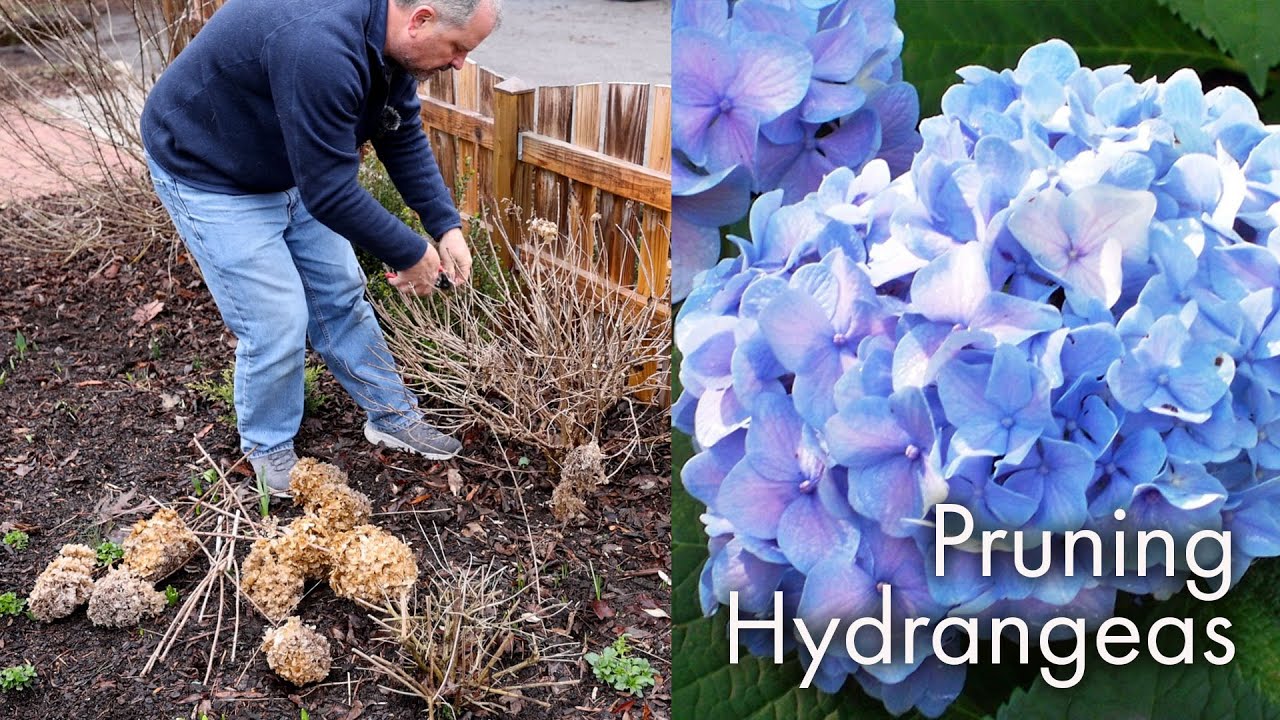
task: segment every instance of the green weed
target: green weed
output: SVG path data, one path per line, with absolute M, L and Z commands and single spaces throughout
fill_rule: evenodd
M 26 532 L 19 530 L 11 530 L 4 535 L 3 543 L 17 550 L 24 550 L 28 547 L 29 541 L 29 536 Z
M 22 614 L 25 608 L 26 600 L 17 596 L 16 592 L 11 591 L 0 594 L 0 615 L 15 616 Z
M 36 669 L 31 663 L 27 662 L 22 665 L 7 667 L 0 671 L 0 689 L 5 692 L 25 690 L 30 687 L 37 674 Z
M 98 563 L 105 567 L 109 567 L 123 558 L 124 551 L 121 545 L 109 540 L 104 540 L 97 545 L 95 549 Z
M 616 689 L 627 691 L 636 696 L 642 696 L 644 688 L 655 686 L 655 672 L 647 659 L 631 657 L 626 634 L 623 634 L 610 646 L 603 649 L 601 653 L 587 653 L 583 657 L 592 668 L 596 677 Z

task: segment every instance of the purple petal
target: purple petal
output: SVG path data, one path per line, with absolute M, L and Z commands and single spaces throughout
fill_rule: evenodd
M 1088 251 L 1112 241 L 1118 242 L 1122 248 L 1145 247 L 1150 224 L 1156 205 L 1154 196 L 1150 192 L 1126 190 L 1102 185 L 1092 185 L 1074 192 L 1067 201 L 1062 218 L 1063 227 L 1081 251 Z
M 717 168 L 732 165 L 746 165 L 755 155 L 759 132 L 759 122 L 753 111 L 740 107 L 735 107 L 719 114 L 707 129 L 707 166 Z
M 860 168 L 868 161 L 873 158 L 881 143 L 880 121 L 875 112 L 869 109 L 863 109 L 846 118 L 834 132 L 817 140 L 818 146 L 834 165 Z
M 867 464 L 859 470 L 850 472 L 849 485 L 849 499 L 852 506 L 858 513 L 879 523 L 887 534 L 902 537 L 912 535 L 919 527 L 903 521 L 923 518 L 924 512 L 920 489 L 911 460 L 901 453 L 894 457 L 884 458 L 881 462 Z
M 743 456 L 743 440 L 745 433 L 739 432 L 719 443 L 711 449 L 700 452 L 686 462 L 680 473 L 681 482 L 690 495 L 704 504 L 710 506 L 714 503 L 722 481 Z
M 984 299 L 991 291 L 983 249 L 978 243 L 969 243 L 951 249 L 916 272 L 911 285 L 911 301 L 913 310 L 934 321 L 967 325 Z
M 761 330 L 778 360 L 791 372 L 803 372 L 814 368 L 832 349 L 832 342 L 835 332 L 821 307 L 811 298 L 797 291 L 789 290 L 778 297 L 762 311 L 759 320 Z
M 760 475 L 746 463 L 740 463 L 723 479 L 714 505 L 719 513 L 731 522 L 739 532 L 763 539 L 776 538 L 779 519 L 786 508 L 799 494 L 796 483 L 774 481 Z
M 719 108 L 712 106 L 676 105 L 672 118 L 672 145 L 686 154 L 690 160 L 699 165 L 705 165 L 710 161 L 707 136 L 709 129 L 720 113 Z
M 738 61 L 728 44 L 722 39 L 703 31 L 691 29 L 680 29 L 672 34 L 672 55 L 680 60 L 673 74 L 673 103 L 680 106 L 718 106 L 730 87 L 738 70 Z
M 851 111 L 862 107 L 866 99 L 866 93 L 855 84 L 833 83 L 815 78 L 812 81 L 807 95 L 800 106 L 800 116 L 805 122 L 816 123 L 823 123 L 848 115 Z
M 1053 306 L 1003 293 L 990 293 L 971 316 L 970 327 L 988 332 L 1002 343 L 1017 345 L 1036 335 L 1057 329 L 1062 323 L 1061 314 Z
M 782 394 L 765 394 L 758 397 L 752 408 L 752 423 L 746 439 L 746 453 L 754 469 L 764 477 L 785 482 L 796 481 L 798 474 L 796 455 L 801 439 L 803 424 L 793 408 L 791 399 Z
M 857 528 L 850 521 L 834 517 L 821 505 L 816 494 L 806 494 L 793 501 L 783 513 L 778 525 L 778 544 L 790 563 L 799 570 L 806 573 L 834 552 L 846 554 L 851 557 L 857 550 L 859 535 Z
M 813 70 L 814 77 L 835 82 L 846 82 L 852 80 L 866 63 L 868 51 L 872 48 L 867 41 L 865 28 L 859 21 L 841 26 L 820 31 L 813 36 L 808 45 L 815 60 Z
M 710 175 L 684 175 L 682 183 L 677 181 L 683 174 L 676 170 L 683 165 L 677 162 L 673 166 L 673 212 L 689 223 L 710 227 L 718 227 L 736 222 L 746 216 L 750 207 L 751 177 L 749 169 L 741 166 L 734 166 Z
M 854 402 L 838 415 L 833 416 L 827 421 L 825 433 L 829 450 L 833 459 L 849 468 L 854 469 L 878 463 L 890 457 L 900 457 L 913 440 L 898 424 L 887 398 L 867 397 Z
M 673 302 L 678 302 L 686 297 L 693 287 L 693 282 L 698 273 L 714 266 L 720 254 L 720 234 L 718 229 L 690 224 L 676 212 L 673 218 L 671 243 L 672 267 L 671 289 Z
M 1010 214 L 1007 226 L 1013 236 L 1039 266 L 1056 275 L 1066 268 L 1071 241 L 1061 224 L 1060 211 L 1066 197 L 1054 187 L 1042 191 Z
M 739 402 L 732 387 L 708 389 L 701 397 L 695 414 L 694 435 L 701 447 L 711 447 L 732 433 L 746 426 L 751 420 L 751 416 Z
M 777 35 L 761 33 L 747 33 L 735 39 L 735 44 L 743 49 L 736 75 L 728 90 L 736 107 L 750 109 L 761 122 L 767 122 L 800 103 L 808 89 L 813 60 L 807 48 L 793 41 Z

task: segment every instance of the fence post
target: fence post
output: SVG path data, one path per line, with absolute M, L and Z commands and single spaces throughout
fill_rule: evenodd
M 494 106 L 494 199 L 509 241 L 513 246 L 518 243 L 521 236 L 517 217 L 512 211 L 521 205 L 518 195 L 519 175 L 519 136 L 521 132 L 532 128 L 534 111 L 534 89 L 513 76 L 495 87 Z M 497 250 L 505 266 L 512 264 L 507 249 L 504 245 Z M 505 200 L 511 202 L 514 207 L 503 210 L 501 204 Z

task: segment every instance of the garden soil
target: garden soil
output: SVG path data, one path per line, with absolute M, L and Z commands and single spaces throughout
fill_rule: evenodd
M 0 532 L 18 528 L 30 534 L 30 546 L 21 551 L 0 544 L 0 590 L 28 594 L 35 577 L 64 543 L 119 538 L 143 513 L 130 511 L 149 499 L 170 504 L 192 493 L 191 477 L 209 467 L 201 447 L 228 473 L 239 458 L 236 435 L 224 418 L 229 409 L 204 400 L 190 384 L 217 378 L 232 359 L 234 339 L 221 325 L 213 302 L 185 256 L 154 247 L 140 259 L 80 257 L 67 262 L 0 249 L 0 358 L 5 378 L 0 390 Z M 589 499 L 586 523 L 560 524 L 548 512 L 553 481 L 532 449 L 500 445 L 482 430 L 467 432 L 465 458 L 438 463 L 370 447 L 361 434 L 362 414 L 326 373 L 318 390 L 330 399 L 305 421 L 296 442 L 300 453 L 333 463 L 350 473 L 352 485 L 372 498 L 376 524 L 412 542 L 424 572 L 429 566 L 421 530 L 442 536 L 447 556 L 455 563 L 492 561 L 507 569 L 514 584 L 529 585 L 538 569 L 544 604 L 568 602 L 572 611 L 551 622 L 575 648 L 575 660 L 522 673 L 525 682 L 576 681 L 572 686 L 527 691 L 528 700 L 513 700 L 501 715 L 526 718 L 607 717 L 669 717 L 669 621 L 660 610 L 669 606 L 669 456 L 666 448 L 626 469 Z M 299 614 L 331 640 L 335 665 L 326 682 L 299 690 L 275 677 L 256 648 L 268 624 L 242 604 L 238 654 L 232 660 L 227 627 L 215 648 L 213 611 L 190 627 L 168 658 L 143 678 L 139 674 L 175 613 L 172 609 L 131 629 L 94 628 L 82 611 L 47 625 L 24 617 L 0 618 L 0 667 L 32 662 L 40 675 L 31 690 L 0 694 L 0 718 L 20 720 L 59 717 L 120 720 L 189 718 L 298 718 L 300 707 L 318 719 L 419 717 L 422 702 L 385 692 L 353 656 L 352 647 L 371 651 L 372 622 L 357 607 L 320 583 L 310 584 Z M 658 687 L 637 703 L 596 681 L 579 654 L 608 645 L 623 631 L 659 671 Z M 207 562 L 194 561 L 167 581 L 185 597 L 207 571 Z M 276 500 L 271 511 L 286 521 L 301 513 L 286 500 Z M 210 651 L 218 654 L 210 683 L 202 683 Z M 446 476 L 451 468 L 462 476 L 456 495 Z M 24 354 L 14 347 L 19 332 L 29 343 Z M 536 595 L 529 594 L 527 610 L 537 611 Z M 592 573 L 603 583 L 598 602 Z

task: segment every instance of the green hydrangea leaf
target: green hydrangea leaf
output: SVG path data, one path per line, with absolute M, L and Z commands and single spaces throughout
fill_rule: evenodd
M 997 715 L 997 720 L 1074 720 L 1078 718 L 1149 718 L 1153 720 L 1214 720 L 1222 717 L 1237 720 L 1270 720 L 1280 717 L 1280 618 L 1275 611 L 1275 598 L 1280 595 L 1280 559 L 1257 560 L 1240 583 L 1219 602 L 1202 602 L 1183 592 L 1166 602 L 1152 605 L 1146 616 L 1133 618 L 1144 628 L 1161 617 L 1190 618 L 1197 629 L 1194 648 L 1196 660 L 1192 665 L 1164 666 L 1152 659 L 1145 651 L 1132 663 L 1121 667 L 1108 664 L 1091 651 L 1083 680 L 1075 687 L 1063 690 L 1055 689 L 1038 677 L 1028 690 L 1017 689 Z M 1236 647 L 1235 659 L 1221 667 L 1204 661 L 1201 654 L 1206 651 L 1220 652 L 1218 645 L 1210 645 L 1202 629 L 1217 617 L 1229 619 L 1231 626 L 1224 633 Z M 1163 648 L 1166 654 L 1175 655 L 1183 643 L 1177 633 L 1166 631 L 1161 641 L 1177 641 Z M 1199 585 L 1206 590 L 1217 588 L 1216 580 Z M 1141 634 L 1145 645 L 1150 634 L 1145 628 Z M 1058 670 L 1055 676 L 1065 676 L 1065 670 Z
M 1280 63 L 1280 43 L 1275 42 L 1280 33 L 1280 14 L 1274 0 L 1158 0 L 1192 27 L 1215 42 L 1220 49 L 1242 64 L 1252 86 L 1260 96 L 1265 92 L 1268 71 Z
M 897 2 L 897 21 L 905 36 L 902 58 L 904 79 L 916 85 L 921 97 L 921 118 L 938 114 L 942 95 L 948 87 L 959 82 L 955 69 L 968 65 L 982 65 L 994 69 L 1013 68 L 1026 48 L 1056 36 L 1072 44 L 1085 67 L 1130 64 L 1132 75 L 1140 81 L 1154 75 L 1163 80 L 1179 68 L 1192 67 L 1202 74 L 1213 70 L 1243 71 L 1246 66 L 1225 53 L 1155 0 L 1039 0 L 1033 3 L 1002 0 L 912 0 Z M 1268 42 L 1280 49 L 1273 35 L 1260 35 L 1259 42 Z M 1185 0 L 1192 4 L 1213 5 L 1215 0 Z

